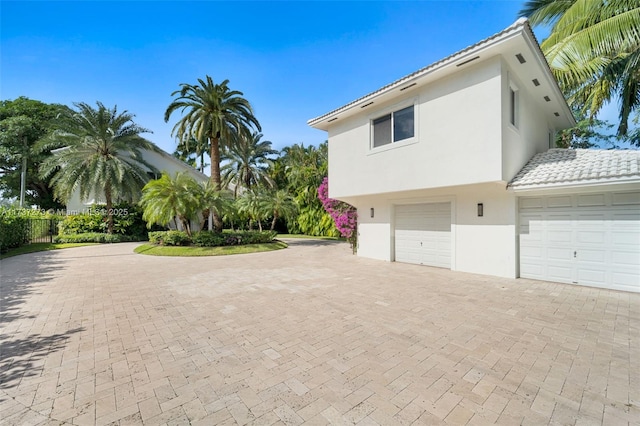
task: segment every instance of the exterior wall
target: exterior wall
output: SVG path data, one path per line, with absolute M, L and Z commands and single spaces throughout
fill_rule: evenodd
M 529 89 L 531 84 L 520 80 L 503 60 L 502 67 L 502 153 L 503 157 L 502 164 L 502 181 L 509 182 L 535 154 L 545 152 L 549 148 L 549 131 L 556 131 L 547 121 L 541 109 L 537 106 Z M 517 128 L 510 123 L 510 86 L 517 87 L 518 94 Z
M 393 102 L 377 106 L 374 110 L 365 110 L 360 114 L 333 126 L 329 130 L 329 153 L 330 197 L 347 201 L 350 197 L 370 194 L 433 188 L 502 180 L 501 132 L 502 128 L 502 63 L 499 57 L 493 57 L 431 84 L 404 93 Z M 398 142 L 370 150 L 370 121 L 384 114 L 409 105 L 415 101 L 416 135 L 411 140 Z
M 149 151 L 143 151 L 143 156 L 144 160 L 156 167 L 159 173 L 166 172 L 172 175 L 179 171 L 186 171 L 196 180 L 202 182 L 209 178 L 208 177 L 179 160 L 174 158 L 169 154 L 164 151 L 160 153 Z M 66 205 L 68 213 L 85 211 L 94 204 L 100 204 L 105 202 L 102 194 L 97 195 L 92 193 L 87 200 L 80 200 L 79 190 L 76 190 Z
M 501 184 L 492 183 L 416 191 L 356 198 L 352 200 L 358 209 L 359 220 L 358 235 L 358 256 L 394 262 L 394 207 L 398 205 L 450 201 L 452 208 L 451 226 L 452 244 L 452 270 L 514 278 L 517 276 L 517 235 L 516 230 L 517 210 L 516 197 Z M 477 203 L 484 203 L 484 217 L 477 217 Z M 374 217 L 371 219 L 370 208 L 374 208 Z

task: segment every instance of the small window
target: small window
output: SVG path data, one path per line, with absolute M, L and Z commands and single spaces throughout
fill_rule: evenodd
M 509 91 L 509 106 L 510 122 L 513 126 L 517 128 L 519 123 L 518 122 L 518 103 L 519 101 L 518 90 L 512 86 L 510 86 Z
M 373 129 L 373 146 L 374 148 L 415 137 L 415 132 L 414 105 L 410 106 L 375 119 L 372 121 Z

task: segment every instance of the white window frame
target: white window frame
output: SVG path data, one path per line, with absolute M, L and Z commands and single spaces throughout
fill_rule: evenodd
M 395 104 L 384 109 L 378 111 L 374 114 L 369 114 L 369 122 L 370 134 L 369 147 L 370 153 L 375 153 L 397 148 L 408 145 L 413 144 L 418 142 L 419 124 L 419 108 L 417 98 L 416 98 Z M 400 111 L 413 105 L 414 133 L 413 137 L 408 138 L 393 142 L 393 113 Z M 391 142 L 378 147 L 374 147 L 374 121 L 384 116 L 391 114 Z

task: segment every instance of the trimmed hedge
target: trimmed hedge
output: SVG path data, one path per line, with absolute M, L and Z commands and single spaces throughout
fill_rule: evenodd
M 108 217 L 106 209 L 104 205 L 94 205 L 85 212 L 78 214 L 66 216 L 59 226 L 61 235 L 65 235 L 91 233 L 105 233 L 107 230 L 107 223 Z M 147 234 L 146 223 L 142 218 L 142 210 L 139 206 L 122 203 L 114 206 L 112 210 L 114 222 L 114 234 L 119 234 L 131 236 L 135 236 L 141 239 L 147 239 Z
M 5 210 L 0 210 L 0 252 L 5 252 L 10 248 L 16 248 L 29 241 L 29 236 L 28 219 L 14 214 L 12 214 Z
M 191 239 L 186 232 L 173 230 L 168 231 L 157 231 L 148 233 L 149 237 L 149 241 L 154 244 L 169 246 L 183 246 L 190 245 Z
M 188 245 L 192 244 L 201 247 L 211 247 L 241 245 L 267 243 L 273 241 L 277 234 L 275 231 L 227 231 L 220 233 L 209 231 L 202 231 L 194 233 L 191 239 L 184 231 L 159 231 L 159 232 L 149 232 L 149 242 L 156 244 L 169 246 Z
M 114 243 L 125 242 L 140 241 L 139 237 L 119 234 L 111 234 L 91 232 L 90 233 L 86 233 L 63 235 L 59 235 L 53 238 L 55 243 Z

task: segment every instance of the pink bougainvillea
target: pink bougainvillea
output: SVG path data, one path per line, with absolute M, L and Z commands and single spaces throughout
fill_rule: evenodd
M 334 221 L 336 227 L 343 237 L 347 239 L 351 245 L 352 250 L 355 252 L 357 248 L 357 212 L 356 208 L 346 203 L 333 199 L 329 198 L 328 193 L 328 179 L 326 176 L 317 190 L 319 199 L 324 208 Z

